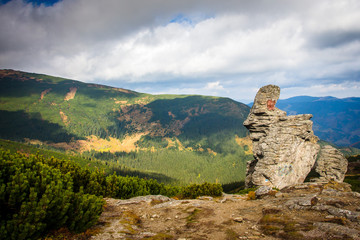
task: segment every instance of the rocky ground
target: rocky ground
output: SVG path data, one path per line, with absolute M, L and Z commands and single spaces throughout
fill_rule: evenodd
M 101 216 L 97 225 L 92 228 L 93 235 L 90 239 L 175 239 L 179 240 L 192 239 L 306 239 L 360 239 L 360 193 L 351 192 L 348 184 L 332 182 L 330 183 L 308 183 L 286 188 L 280 191 L 272 191 L 253 200 L 255 196 L 253 192 L 247 195 L 229 195 L 225 194 L 220 198 L 203 197 L 193 200 L 177 200 L 161 196 L 151 196 L 139 197 L 127 200 L 121 200 L 107 198 L 105 210 Z

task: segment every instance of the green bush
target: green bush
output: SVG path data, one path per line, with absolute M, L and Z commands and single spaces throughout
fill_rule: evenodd
M 40 156 L 34 155 L 27 156 L 23 154 L 13 154 L 0 150 L 0 230 L 1 234 L 0 239 L 36 239 L 49 230 L 67 227 L 71 230 L 76 231 L 82 231 L 96 222 L 102 211 L 102 207 L 104 203 L 101 198 L 91 195 L 87 195 L 82 192 L 74 193 L 73 188 L 73 180 L 70 173 L 64 174 L 58 169 L 52 167 L 44 163 L 44 159 Z
M 182 189 L 180 194 L 182 199 L 183 198 L 188 198 L 192 199 L 196 198 L 200 196 L 212 196 L 214 197 L 221 196 L 223 190 L 221 185 L 219 184 L 215 184 L 204 182 L 206 183 L 200 184 L 192 184 L 187 186 Z
M 344 180 L 344 182 L 351 184 L 351 187 L 352 191 L 360 192 L 360 175 L 356 175 L 354 176 L 346 176 Z
M 154 195 L 179 196 L 183 198 L 194 198 L 205 195 L 212 196 L 221 196 L 223 190 L 221 185 L 208 183 L 190 185 L 182 188 L 159 183 L 155 180 L 136 177 L 125 177 L 114 174 L 108 176 L 102 171 L 97 170 L 93 171 L 82 167 L 71 161 L 58 159 L 53 157 L 49 158 L 39 155 L 29 155 L 18 153 L 12 153 L 0 149 L 0 239 L 35 239 L 41 237 L 49 231 L 65 227 L 72 231 L 78 232 L 83 231 L 95 224 L 101 212 L 104 203 L 102 196 L 124 199 L 144 195 Z
M 360 161 L 360 155 L 352 155 L 354 156 L 350 156 L 346 157 L 348 161 L 349 162 L 353 162 Z

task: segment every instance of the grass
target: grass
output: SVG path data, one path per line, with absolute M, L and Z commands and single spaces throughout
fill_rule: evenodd
M 311 230 L 314 228 L 312 223 L 302 222 L 297 222 L 293 220 L 279 210 L 274 211 L 265 211 L 263 217 L 259 220 L 260 228 L 265 235 L 271 235 L 285 239 L 303 239 L 304 237 L 301 231 L 306 232 Z
M 347 176 L 345 177 L 344 182 L 351 184 L 351 187 L 352 191 L 360 192 L 360 174 L 352 176 Z
M 146 240 L 170 240 L 175 238 L 171 235 L 166 233 L 157 233 L 156 235 L 151 237 L 146 237 L 142 239 Z
M 230 229 L 226 229 L 225 232 L 225 236 L 226 234 L 225 240 L 232 240 L 239 239 L 239 234 L 234 231 L 235 230 Z
M 136 227 L 140 226 L 141 222 L 141 221 L 140 217 L 135 214 L 134 212 L 130 211 L 124 211 L 121 216 L 121 218 L 120 222 L 123 226 L 126 229 L 123 231 L 121 231 L 121 233 L 130 234 L 128 235 L 133 235 L 137 233 L 137 230 L 133 228 Z
M 197 218 L 198 214 L 202 211 L 200 209 L 196 208 L 194 210 L 190 212 L 190 213 L 186 218 L 186 226 L 189 227 L 193 225 L 193 224 L 197 222 Z

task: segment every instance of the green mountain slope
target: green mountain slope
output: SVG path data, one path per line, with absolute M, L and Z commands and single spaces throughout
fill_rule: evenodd
M 44 75 L 8 70 L 0 70 L 0 138 L 42 144 L 77 152 L 89 157 L 96 157 L 142 170 L 149 170 L 164 174 L 181 182 L 218 181 L 224 183 L 244 179 L 246 162 L 251 156 L 249 149 L 251 145 L 246 137 L 247 132 L 242 124 L 249 112 L 249 107 L 227 98 L 187 95 L 151 95 L 123 89 L 87 83 Z

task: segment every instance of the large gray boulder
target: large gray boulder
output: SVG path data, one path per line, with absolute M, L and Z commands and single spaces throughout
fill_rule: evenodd
M 298 184 L 303 182 L 314 165 L 320 147 L 317 143 L 318 139 L 313 133 L 312 128 L 311 114 L 289 116 L 283 111 L 275 107 L 280 94 L 280 87 L 273 85 L 268 85 L 261 88 L 256 95 L 253 106 L 248 117 L 244 122 L 244 126 L 248 128 L 253 145 L 254 160 L 249 162 L 247 168 L 247 175 L 245 181 L 246 187 L 259 186 L 266 186 L 275 187 L 281 189 L 287 186 Z
M 315 167 L 315 171 L 320 175 L 319 179 L 322 180 L 328 181 L 332 180 L 334 181 L 341 182 L 344 180 L 346 172 L 347 172 L 348 161 L 347 160 L 340 151 L 333 147 L 329 145 L 326 145 L 321 148 L 318 159 L 316 162 Z

